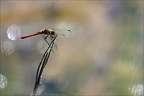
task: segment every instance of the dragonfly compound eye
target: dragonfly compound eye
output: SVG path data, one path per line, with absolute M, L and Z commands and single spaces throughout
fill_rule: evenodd
M 55 32 L 53 31 L 51 31 L 51 35 L 55 35 Z

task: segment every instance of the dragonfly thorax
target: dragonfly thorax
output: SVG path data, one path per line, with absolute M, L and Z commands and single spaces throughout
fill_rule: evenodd
M 55 31 L 51 29 L 47 29 L 45 28 L 42 30 L 41 31 L 42 34 L 50 35 L 54 36 L 55 35 Z

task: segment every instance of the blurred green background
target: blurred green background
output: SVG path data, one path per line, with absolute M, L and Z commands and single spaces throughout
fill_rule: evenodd
M 40 1 L 25 1 L 11 0 L 7 1 L 1 0 L 0 3 L 0 42 L 1 46 L 0 59 L 0 75 L 1 73 L 0 82 L 0 92 L 1 96 L 10 95 L 30 95 L 34 87 L 36 71 L 39 63 L 42 57 L 41 51 L 37 48 L 39 42 L 43 38 L 39 36 L 34 37 L 23 40 L 18 39 L 16 40 L 12 40 L 8 39 L 7 34 L 7 29 L 13 24 L 18 25 L 21 29 L 21 36 L 36 32 L 44 28 L 50 28 L 69 29 L 73 32 L 65 38 L 58 39 L 56 42 L 58 49 L 53 49 L 55 53 L 52 53 L 49 61 L 44 70 L 42 80 L 44 92 L 43 90 L 42 95 L 51 96 L 98 96 L 142 96 L 144 87 L 143 78 L 143 70 L 144 66 L 143 59 L 143 42 L 144 28 L 143 30 L 144 22 L 144 0 L 125 0 L 127 1 L 102 0 L 104 1 L 96 0 L 91 1 L 87 0 L 76 0 L 72 1 L 68 0 L 54 1 L 50 0 L 48 1 L 44 0 Z M 2 79 L 2 75 L 6 77 L 6 81 Z M 7 81 L 6 85 L 3 84 Z M 2 49 L 6 47 L 8 49 Z

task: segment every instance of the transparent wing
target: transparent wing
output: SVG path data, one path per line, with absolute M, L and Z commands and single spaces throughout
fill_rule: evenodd
M 59 37 L 63 36 L 61 37 L 65 36 L 63 37 L 69 37 L 71 35 L 72 31 L 68 29 L 51 29 L 54 30 L 56 34 L 58 34 Z

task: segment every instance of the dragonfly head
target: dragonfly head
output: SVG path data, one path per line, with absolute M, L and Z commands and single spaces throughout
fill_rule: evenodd
M 55 35 L 55 31 L 53 30 L 49 32 L 51 33 L 50 34 L 54 36 Z
M 55 36 L 55 31 L 51 29 L 48 29 L 49 33 L 53 36 Z

